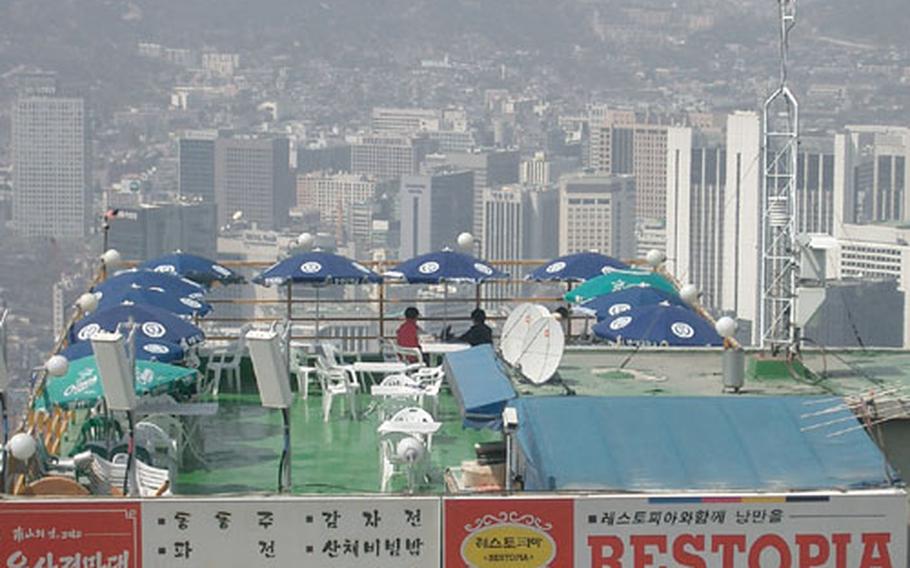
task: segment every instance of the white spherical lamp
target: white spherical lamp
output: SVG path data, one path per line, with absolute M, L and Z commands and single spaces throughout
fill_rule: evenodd
M 109 249 L 102 254 L 101 259 L 104 264 L 107 268 L 113 268 L 119 265 L 121 261 L 121 256 L 119 252 L 115 249 Z
M 54 355 L 49 358 L 45 364 L 45 368 L 50 376 L 57 377 L 65 375 L 68 371 L 69 361 L 65 356 L 59 355 Z
M 401 461 L 409 463 L 414 463 L 420 460 L 423 456 L 425 452 L 425 446 L 421 441 L 413 437 L 409 436 L 400 440 L 396 446 L 396 455 Z
M 463 232 L 458 235 L 457 239 L 457 243 L 458 247 L 464 251 L 469 251 L 473 249 L 474 243 L 474 238 L 472 234 L 467 232 Z
M 315 241 L 315 237 L 311 233 L 305 232 L 298 236 L 297 241 L 298 246 L 308 250 L 313 248 Z
M 646 262 L 653 268 L 657 268 L 666 261 L 666 254 L 658 249 L 652 249 L 647 252 L 646 257 Z
M 237 222 L 241 220 L 243 216 L 243 211 L 239 210 L 234 212 L 232 216 L 232 221 Z
M 716 321 L 715 325 L 715 329 L 720 336 L 726 339 L 732 338 L 735 334 L 738 328 L 737 322 L 732 318 L 728 316 L 723 316 Z
M 37 445 L 35 439 L 31 436 L 23 432 L 12 435 L 8 443 L 7 448 L 11 455 L 17 460 L 25 462 L 32 458 L 35 454 L 37 450 Z
M 83 313 L 90 313 L 95 311 L 98 306 L 98 297 L 92 293 L 84 293 L 76 300 L 76 305 Z
M 686 284 L 680 288 L 679 294 L 681 299 L 688 304 L 693 304 L 698 301 L 699 294 L 699 290 L 695 285 L 691 284 Z

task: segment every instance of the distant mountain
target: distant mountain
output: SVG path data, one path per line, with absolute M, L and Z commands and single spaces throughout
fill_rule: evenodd
M 815 29 L 819 35 L 823 35 L 877 45 L 888 45 L 892 44 L 910 47 L 910 2 L 906 0 L 806 0 L 799 5 L 800 17 Z

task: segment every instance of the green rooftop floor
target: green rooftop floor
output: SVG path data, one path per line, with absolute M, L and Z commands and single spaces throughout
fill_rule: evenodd
M 174 494 L 199 495 L 275 492 L 277 488 L 278 464 L 282 442 L 282 424 L 280 411 L 262 409 L 249 368 L 244 369 L 244 394 L 221 393 L 217 415 L 198 418 L 198 445 L 205 460 L 204 466 L 188 456 L 181 468 L 174 489 Z M 555 380 L 539 386 L 516 380 L 515 385 L 520 396 L 558 396 L 570 393 L 593 396 L 723 396 L 720 350 L 639 350 L 580 347 L 567 349 Z M 325 494 L 378 493 L 380 485 L 378 435 L 379 417 L 368 394 L 358 395 L 358 421 L 341 412 L 341 400 L 336 400 L 329 422 L 322 422 L 321 396 L 315 387 L 306 401 L 296 396 L 291 412 L 292 430 L 292 492 L 296 494 Z M 805 352 L 803 360 L 811 374 L 747 380 L 741 394 L 729 396 L 843 395 L 877 389 L 910 387 L 910 351 Z M 444 387 L 436 417 L 444 426 L 433 438 L 429 483 L 420 488 L 418 493 L 440 494 L 444 492 L 443 471 L 475 458 L 474 443 L 502 439 L 499 432 L 464 429 L 454 398 Z M 400 475 L 391 486 L 393 491 L 404 491 L 406 482 Z M 910 457 L 904 466 L 910 472 Z
M 184 468 L 178 475 L 175 494 L 197 494 L 275 492 L 277 488 L 278 465 L 282 444 L 282 419 L 279 411 L 262 409 L 257 394 L 222 394 L 219 398 L 219 410 L 216 416 L 201 419 L 201 448 L 206 461 L 205 467 Z M 358 397 L 359 420 L 352 420 L 345 411 L 343 415 L 337 398 L 329 422 L 322 422 L 321 395 L 312 393 L 308 400 L 296 398 L 291 412 L 292 493 L 371 493 L 379 491 L 378 412 L 368 412 L 371 401 L 367 394 Z M 436 419 L 444 424 L 433 437 L 430 474 L 431 481 L 417 492 L 442 494 L 444 489 L 442 474 L 445 468 L 459 466 L 463 460 L 474 459 L 474 443 L 501 439 L 499 432 L 464 430 L 452 395 L 442 393 Z M 392 484 L 393 490 L 404 490 L 405 483 L 400 475 Z

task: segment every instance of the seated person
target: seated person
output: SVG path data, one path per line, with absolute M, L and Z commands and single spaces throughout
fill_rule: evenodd
M 483 309 L 478 308 L 472 311 L 471 316 L 473 324 L 465 333 L 455 339 L 457 341 L 467 343 L 472 346 L 484 344 L 492 344 L 493 340 L 492 335 L 492 329 L 485 323 L 486 315 Z
M 404 313 L 405 317 L 405 321 L 400 325 L 396 333 L 396 341 L 399 347 L 420 349 L 419 334 L 423 332 L 417 323 L 420 314 L 417 308 L 412 306 L 407 308 Z

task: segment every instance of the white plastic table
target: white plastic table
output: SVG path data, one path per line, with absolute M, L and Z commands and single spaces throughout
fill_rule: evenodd
M 362 373 L 401 373 L 407 370 L 409 364 L 402 362 L 354 362 L 353 365 L 355 372 Z
M 383 374 L 404 373 L 410 366 L 404 362 L 365 362 L 357 361 L 351 365 L 361 385 L 365 385 L 365 377 L 374 373 L 379 374 Z
M 458 352 L 468 349 L 472 346 L 466 343 L 427 342 L 421 344 L 421 351 L 430 358 L 430 364 L 434 366 L 440 364 L 440 359 L 446 354 Z
M 464 343 L 429 342 L 428 342 L 426 343 L 421 343 L 421 351 L 426 354 L 441 355 L 462 351 L 470 348 L 471 345 Z
M 442 426 L 442 422 L 399 422 L 385 421 L 377 428 L 377 432 L 381 434 L 392 433 L 419 434 L 425 435 L 430 434 L 435 434 Z

